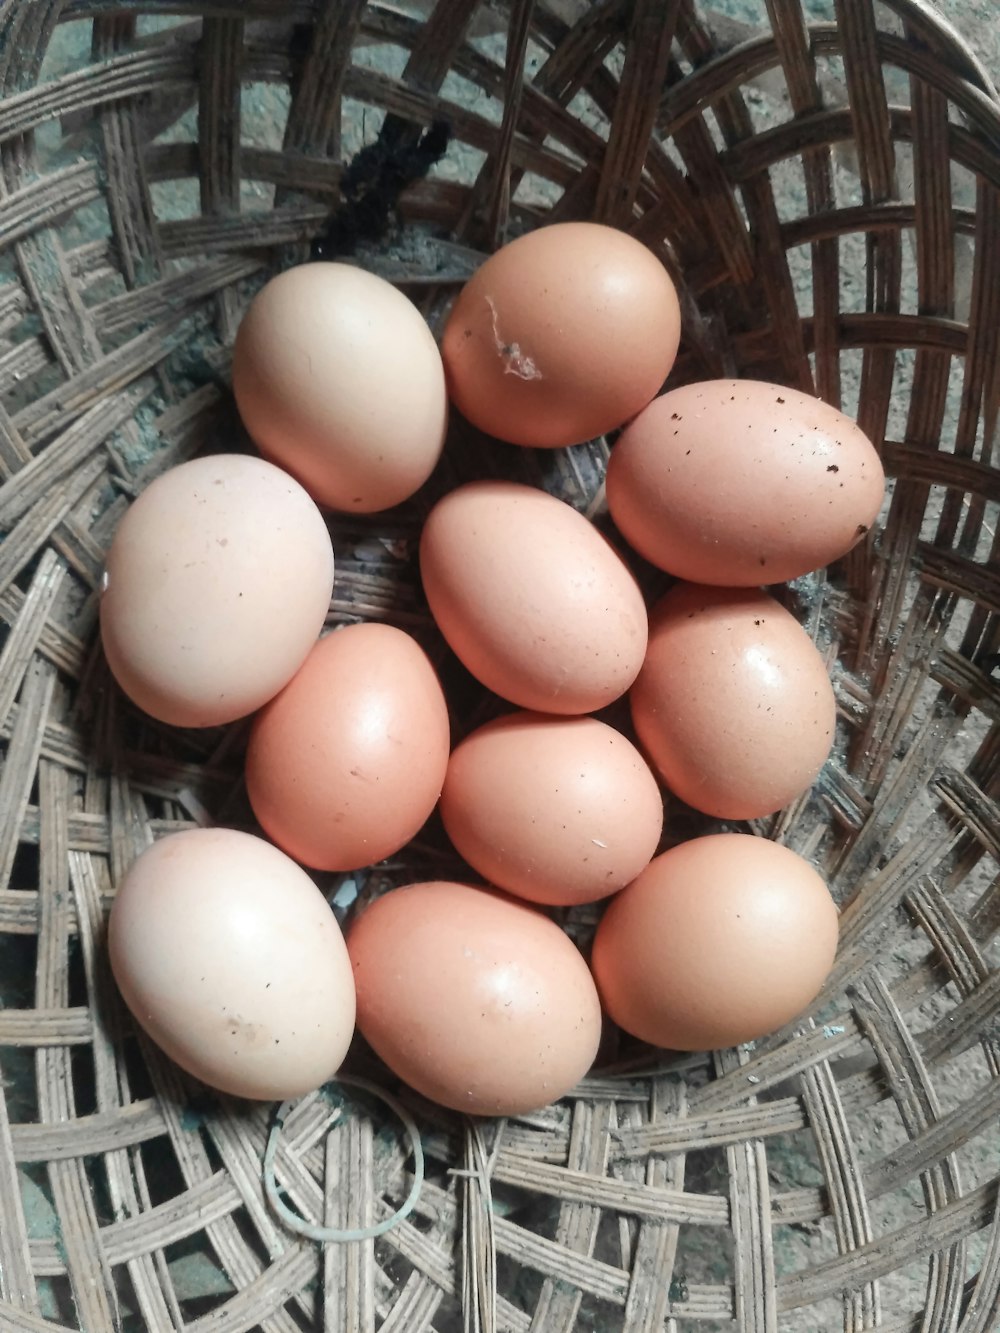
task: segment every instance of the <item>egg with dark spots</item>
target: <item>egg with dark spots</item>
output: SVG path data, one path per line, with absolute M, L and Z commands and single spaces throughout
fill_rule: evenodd
M 786 581 L 826 565 L 845 555 L 869 530 L 880 510 L 886 484 L 878 451 L 853 420 L 818 398 L 758 381 L 717 380 L 683 386 L 655 400 L 630 423 L 612 450 L 606 481 L 608 507 L 625 540 L 654 565 L 681 578 L 706 584 L 744 586 Z
M 593 978 L 579 949 L 555 922 L 533 907 L 494 890 L 435 880 L 392 890 L 374 901 L 351 925 L 347 940 L 358 998 L 358 1030 L 389 1068 L 418 1092 L 439 1104 L 474 1115 L 517 1115 L 536 1110 L 565 1095 L 588 1071 L 596 1055 L 601 1032 L 601 1009 Z

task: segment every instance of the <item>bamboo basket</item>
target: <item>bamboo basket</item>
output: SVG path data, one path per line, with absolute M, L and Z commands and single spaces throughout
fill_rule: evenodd
M 1000 381 L 1000 104 L 988 74 L 928 0 L 745 0 L 743 24 L 678 0 L 399 0 L 8 0 L 0 6 L 0 970 L 0 1331 L 108 1330 L 564 1333 L 574 1330 L 777 1333 L 992 1333 L 1000 1327 L 1000 976 L 996 933 L 1000 924 L 1000 578 L 995 535 L 1000 479 L 994 458 Z M 837 968 L 811 1015 L 778 1035 L 736 1050 L 679 1058 L 623 1042 L 565 1102 L 521 1121 L 463 1121 L 395 1088 L 419 1124 L 428 1170 L 415 1213 L 380 1240 L 324 1247 L 291 1234 L 267 1205 L 260 1177 L 270 1108 L 220 1100 L 187 1079 L 131 1028 L 104 963 L 103 925 L 116 882 L 135 853 L 164 832 L 207 821 L 251 826 L 240 777 L 244 730 L 174 733 L 138 716 L 109 682 L 95 632 L 103 552 L 127 502 L 157 473 L 206 447 L 246 448 L 228 390 L 228 352 L 242 308 L 269 272 L 305 258 L 336 217 L 359 262 L 401 284 L 436 327 L 462 280 L 501 239 L 553 219 L 595 218 L 632 231 L 661 257 L 681 289 L 686 333 L 673 382 L 736 373 L 812 390 L 852 412 L 880 447 L 891 483 L 880 525 L 841 565 L 790 589 L 791 603 L 828 655 L 840 707 L 839 745 L 811 795 L 756 829 L 807 854 L 827 873 L 844 915 Z M 439 475 L 409 506 L 373 519 L 330 518 L 339 567 L 329 625 L 375 617 L 415 632 L 442 666 L 460 734 L 490 709 L 449 659 L 426 613 L 412 554 L 422 516 L 436 493 L 464 478 L 498 473 L 544 485 L 600 521 L 607 440 L 545 455 L 491 444 L 456 422 Z M 302 1100 L 283 1127 L 275 1170 L 287 1202 L 309 1218 L 348 1228 L 388 1217 L 408 1192 L 413 1164 L 393 1116 L 363 1094 L 335 1087 Z M 433 823 L 412 848 L 366 875 L 323 879 L 338 912 L 391 884 L 462 870 Z M 421 130 L 443 120 L 453 136 L 445 160 L 426 173 L 419 164 Z M 350 1066 L 392 1089 L 392 1079 L 359 1048 Z M 708 822 L 674 810 L 670 837 L 701 831 Z M 583 942 L 592 919 L 582 911 L 565 923 Z M 369 203 L 387 226 L 361 225 Z

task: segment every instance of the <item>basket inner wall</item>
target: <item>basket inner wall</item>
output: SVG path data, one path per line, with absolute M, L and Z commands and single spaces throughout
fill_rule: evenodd
M 1000 360 L 1000 102 L 977 59 L 923 3 L 746 1 L 725 16 L 671 0 L 391 6 L 366 3 L 111 4 L 13 2 L 0 15 L 0 618 L 0 1072 L 0 1323 L 13 1329 L 432 1329 L 503 1329 L 992 1330 L 1000 1321 L 1000 1227 L 997 1222 L 999 816 L 995 434 Z M 340 204 L 343 168 L 367 144 L 401 155 L 441 118 L 454 132 L 446 160 L 403 190 L 388 235 L 358 240 L 356 260 L 400 283 L 437 327 L 459 284 L 502 238 L 550 219 L 594 218 L 629 228 L 663 258 L 683 293 L 686 341 L 672 383 L 733 373 L 809 389 L 845 407 L 880 446 L 891 485 L 880 525 L 837 569 L 799 581 L 786 596 L 829 657 L 841 715 L 838 748 L 811 796 L 758 829 L 817 860 L 844 911 L 836 973 L 809 1018 L 751 1048 L 677 1060 L 626 1045 L 570 1099 L 522 1122 L 471 1124 L 413 1098 L 431 1168 L 416 1216 L 378 1243 L 322 1250 L 287 1235 L 265 1207 L 259 1179 L 268 1111 L 210 1097 L 135 1035 L 106 971 L 102 926 L 117 878 L 150 838 L 207 819 L 250 826 L 240 773 L 244 731 L 172 734 L 135 714 L 111 685 L 94 635 L 103 553 L 125 505 L 157 473 L 204 448 L 247 447 L 228 390 L 229 345 L 245 303 L 273 269 L 304 259 Z M 604 439 L 552 456 L 490 445 L 456 423 L 440 473 L 410 505 L 371 520 L 331 518 L 339 574 L 327 624 L 379 618 L 415 633 L 441 667 L 465 731 L 489 715 L 431 626 L 411 556 L 424 512 L 441 490 L 471 476 L 504 475 L 543 485 L 603 523 Z M 410 1186 L 404 1145 L 374 1104 L 351 1098 L 332 1133 L 336 1103 L 308 1097 L 287 1125 L 278 1173 L 295 1206 L 344 1225 L 390 1213 Z M 322 882 L 339 902 L 460 866 L 433 824 L 412 848 L 370 874 Z M 689 811 L 675 813 L 671 838 L 715 827 Z M 581 910 L 566 925 L 584 941 L 595 915 Z

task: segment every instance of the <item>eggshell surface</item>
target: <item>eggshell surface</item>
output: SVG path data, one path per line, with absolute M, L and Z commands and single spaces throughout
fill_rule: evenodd
M 270 281 L 254 299 L 237 332 L 231 375 L 237 404 L 247 430 L 265 456 L 291 471 L 322 506 L 350 512 L 377 512 L 406 500 L 427 480 L 441 454 L 447 425 L 447 395 L 442 362 L 436 343 L 420 312 L 399 290 L 377 276 L 348 264 L 310 263 L 290 269 Z
M 499 718 L 474 731 L 451 754 L 440 807 L 445 828 L 458 851 L 486 880 L 518 896 L 539 903 L 568 906 L 608 897 L 633 879 L 653 856 L 662 830 L 663 805 L 656 779 L 635 747 L 617 730 L 592 717 L 568 718 L 521 712 Z
M 435 806 L 444 780 L 450 742 L 447 707 L 438 679 L 425 653 L 411 636 L 391 626 L 368 623 L 338 629 L 316 645 L 293 681 L 255 718 L 247 750 L 246 779 L 250 801 L 262 826 L 285 851 L 311 868 L 346 871 L 370 864 L 396 852 L 417 833 Z
M 687 580 L 718 585 L 749 586 L 786 581 L 839 559 L 864 537 L 879 513 L 886 481 L 878 453 L 856 423 L 829 404 L 801 392 L 761 382 L 724 379 L 686 385 L 655 399 L 626 429 L 613 448 L 605 483 L 611 516 L 630 545 L 656 566 Z
M 591 963 L 604 1006 L 617 1025 L 652 1045 L 679 1050 L 703 1050 L 735 1045 L 771 1033 L 803 1012 L 817 996 L 833 964 L 838 940 L 838 912 L 824 880 L 809 863 L 784 846 L 748 835 L 719 833 L 680 844 L 653 860 L 637 879 L 611 901 L 596 934 Z
M 181 1068 L 226 1093 L 256 1099 L 286 1099 L 318 1087 L 338 1070 L 353 1036 L 355 1009 L 353 980 L 344 940 L 332 911 L 307 874 L 278 849 L 251 835 L 227 829 L 196 829 L 164 837 L 134 862 L 117 890 L 109 920 L 108 946 L 114 976 L 129 1009 L 148 1034 Z
M 613 548 L 581 514 L 544 491 L 510 482 L 484 481 L 466 484 L 448 494 L 430 510 L 420 541 L 420 570 L 431 613 L 454 652 L 481 683 L 522 708 L 558 714 L 580 714 L 601 709 L 628 689 L 640 668 L 647 641 L 647 612 L 635 579 Z
M 532 907 L 493 891 L 436 880 L 412 885 L 383 894 L 356 919 L 347 935 L 357 992 L 359 1030 L 389 1068 L 423 1095 L 447 1107 L 477 1115 L 516 1115 L 537 1109 L 563 1096 L 588 1071 L 598 1049 L 602 1015 L 594 982 L 581 953 L 557 925 Z
M 99 617 L 106 660 L 121 687 L 137 705 L 162 722 L 189 727 L 218 726 L 251 713 L 278 692 L 295 673 L 316 641 L 330 603 L 334 569 L 333 550 L 323 517 L 301 485 L 278 468 L 258 458 L 221 454 L 189 461 L 161 475 L 140 494 L 121 520 L 108 553 Z
M 835 736 L 836 702 L 824 661 L 804 629 L 773 597 L 758 589 L 727 589 L 679 583 L 662 597 L 651 612 L 649 649 L 630 696 L 633 723 L 642 747 L 670 790 L 692 807 L 723 819 L 751 819 L 776 812 L 810 787 L 828 757 Z
M 474 425 L 501 439 L 520 445 L 557 447 L 585 441 L 621 425 L 649 402 L 664 383 L 676 356 L 680 335 L 680 309 L 671 277 L 650 250 L 622 231 L 586 221 L 549 225 L 512 241 L 487 259 L 462 290 L 452 310 L 441 343 L 452 401 Z

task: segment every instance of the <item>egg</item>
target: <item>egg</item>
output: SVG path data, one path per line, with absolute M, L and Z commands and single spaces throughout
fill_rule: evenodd
M 617 730 L 591 717 L 564 717 L 518 712 L 497 719 L 474 731 L 455 749 L 449 762 L 439 808 L 446 831 L 460 854 L 488 881 L 520 897 L 542 904 L 569 906 L 608 897 L 636 877 L 656 850 L 663 824 L 663 805 L 656 779 L 633 744 Z
M 400 292 L 380 277 L 348 264 L 311 263 L 292 268 L 272 279 L 254 299 L 239 328 L 233 351 L 232 380 L 238 409 L 249 433 L 265 456 L 291 471 L 321 505 L 338 510 L 367 513 L 387 509 L 410 497 L 429 477 L 441 454 L 447 425 L 447 394 L 442 362 L 435 340 L 418 309 Z
M 634 882 L 611 900 L 594 939 L 592 965 L 603 1004 L 611 1018 L 624 1030 L 654 1046 L 691 1051 L 731 1046 L 769 1034 L 803 1013 L 819 993 L 833 963 L 838 939 L 838 912 L 824 880 L 808 862 L 784 846 L 747 834 L 718 834 L 682 843 L 653 860 Z
M 679 583 L 662 597 L 651 613 L 648 651 L 630 696 L 631 715 L 640 743 L 670 790 L 694 808 L 723 819 L 752 819 L 777 812 L 809 788 L 828 757 L 835 737 L 836 701 L 823 658 L 803 628 L 775 599 L 761 589 L 720 588 Z
M 601 1010 L 594 982 L 582 955 L 558 925 L 531 906 L 486 889 L 436 880 L 387 892 L 362 912 L 349 929 L 347 942 L 357 991 L 359 1031 L 391 1070 L 421 1094 L 445 1106 L 474 1115 L 520 1115 L 542 1107 L 566 1094 L 588 1070 L 596 1055 L 601 1029 Z
M 676 358 L 681 326 L 678 300 L 671 278 L 651 251 L 625 232 L 587 221 L 549 225 L 512 241 L 487 259 L 463 288 L 451 312 L 441 342 L 451 399 L 472 424 L 503 440 L 522 445 L 551 448 L 579 443 L 618 427 L 642 409 L 661 388 Z
M 333 550 L 323 516 L 297 481 L 265 460 L 237 455 L 221 454 L 189 461 L 161 475 L 139 495 L 120 521 L 106 559 L 100 618 L 104 654 L 119 685 L 138 706 L 162 722 L 187 727 L 219 726 L 251 713 L 278 692 L 301 666 L 321 629 L 330 603 L 334 570 Z
M 803 393 L 756 381 L 717 380 L 680 387 L 655 400 L 629 425 L 613 448 L 606 476 L 607 501 L 613 519 L 628 543 L 654 565 L 686 580 L 717 585 L 750 586 L 787 581 L 843 557 L 870 529 L 880 511 L 886 479 L 875 447 L 852 420 L 827 403 Z
M 641 593 L 627 566 L 596 528 L 570 506 L 540 490 L 510 481 L 471 482 L 449 493 L 432 508 L 421 535 L 419 558 L 424 589 L 433 617 L 456 655 L 482 684 L 521 708 L 560 714 L 579 714 L 598 710 L 626 692 L 640 669 L 647 641 L 647 616 Z
M 251 804 L 263 828 L 285 851 L 311 868 L 348 871 L 376 862 L 400 849 L 423 825 L 437 802 L 444 779 L 450 745 L 449 720 L 444 695 L 429 659 L 410 634 L 390 626 L 368 622 L 334 631 L 315 646 L 297 676 L 258 715 L 251 730 L 246 759 L 246 782 Z
M 302 869 L 272 845 L 247 833 L 219 828 L 189 830 L 162 838 L 138 857 L 118 887 L 109 918 L 108 949 L 114 977 L 130 1011 L 152 1039 L 184 1070 L 223 1092 L 254 1099 L 286 1099 L 306 1093 L 331 1078 L 342 1062 L 354 1032 L 355 998 L 352 973 L 343 936 L 327 901 Z

